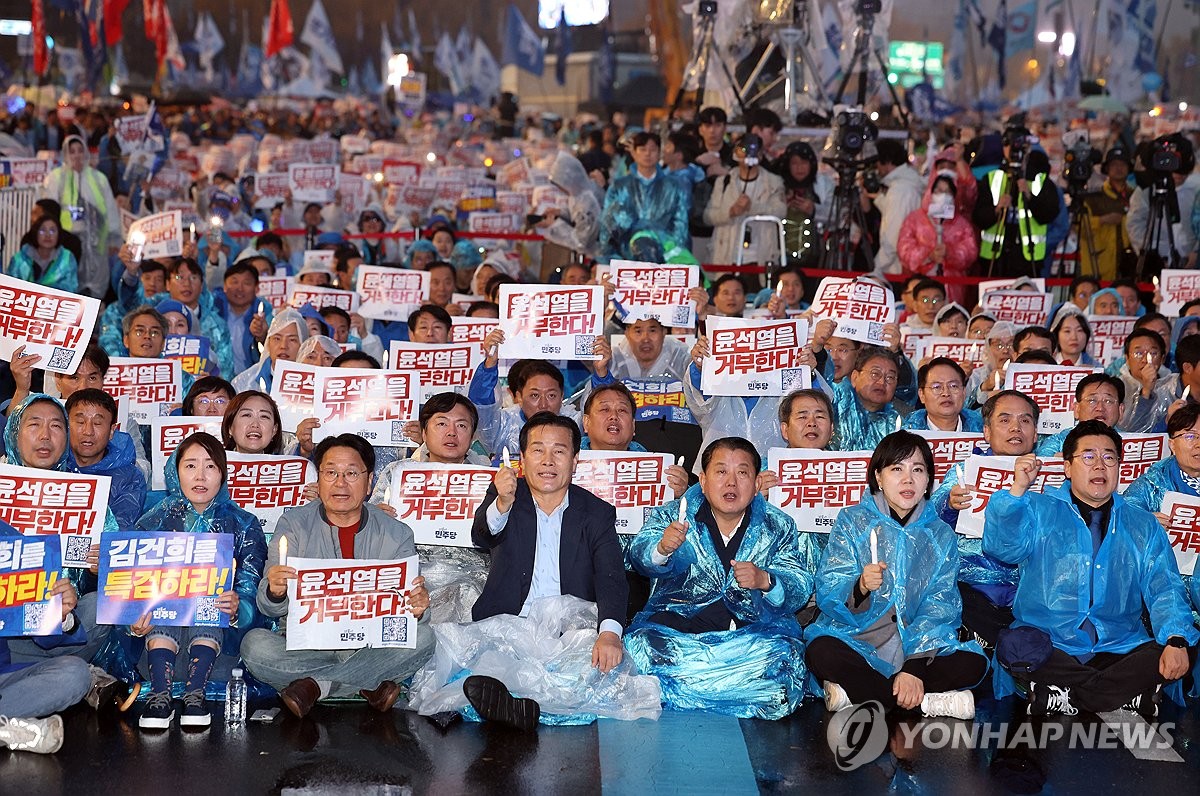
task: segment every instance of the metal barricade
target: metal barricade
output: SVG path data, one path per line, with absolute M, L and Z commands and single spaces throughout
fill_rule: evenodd
M 0 235 L 3 235 L 3 247 L 0 251 L 0 267 L 6 270 L 9 263 L 20 247 L 20 241 L 29 229 L 29 218 L 37 197 L 37 189 L 32 187 L 22 188 L 0 188 Z
M 765 284 L 769 286 L 771 281 L 772 264 L 777 270 L 785 261 L 787 249 L 785 229 L 783 219 L 770 215 L 751 215 L 743 218 L 740 227 L 738 240 L 744 242 L 737 247 L 737 255 L 735 265 L 740 266 L 744 265 L 744 254 L 747 248 L 744 243 L 748 229 L 750 224 L 768 224 L 774 226 L 778 231 L 779 261 L 775 263 L 768 262 L 763 263 Z

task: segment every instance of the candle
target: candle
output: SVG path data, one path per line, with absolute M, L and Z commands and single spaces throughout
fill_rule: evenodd
M 236 580 L 236 574 L 237 562 L 234 558 L 231 563 L 231 570 L 230 589 L 232 589 L 234 584 Z
M 288 545 L 288 541 L 286 536 L 281 536 L 279 543 L 279 554 L 280 566 L 287 566 Z
M 687 511 L 687 504 L 686 497 L 681 497 L 680 499 L 678 515 L 678 522 L 682 523 L 686 521 Z
M 511 462 L 509 450 L 505 445 L 502 450 L 502 463 L 503 467 L 507 468 L 511 468 Z
M 1152 283 L 1156 291 L 1159 286 L 1160 282 L 1159 283 L 1159 278 L 1157 275 L 1152 278 Z
M 677 457 L 676 465 L 682 467 L 684 463 L 685 457 L 681 455 Z
M 195 224 L 193 221 L 189 226 L 190 236 L 193 241 L 196 239 L 196 229 Z
M 782 279 L 780 279 L 777 284 L 776 291 L 776 295 L 781 298 L 782 297 L 783 283 Z
M 960 484 L 964 484 L 965 480 L 965 473 L 963 465 L 960 463 L 956 465 L 956 472 L 959 485 Z
M 872 529 L 870 533 L 871 561 L 872 564 L 878 564 L 878 537 L 876 529 Z
M 902 419 L 898 416 L 896 419 L 895 430 L 897 431 L 901 430 L 902 423 Z
M 1182 395 L 1182 400 L 1186 402 L 1188 400 L 1190 393 L 1190 385 L 1187 385 Z

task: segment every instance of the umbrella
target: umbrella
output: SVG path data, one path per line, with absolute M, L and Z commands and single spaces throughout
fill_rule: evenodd
M 1120 100 L 1110 95 L 1104 94 L 1087 96 L 1078 102 L 1077 107 L 1081 110 L 1098 112 L 1119 113 L 1128 113 L 1128 106 Z

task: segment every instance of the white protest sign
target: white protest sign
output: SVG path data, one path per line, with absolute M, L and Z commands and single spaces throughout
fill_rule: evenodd
M 778 475 L 778 484 L 769 491 L 769 502 L 781 509 L 794 519 L 800 531 L 829 533 L 841 509 L 859 503 L 867 489 L 867 477 L 872 451 L 851 451 L 835 452 L 809 449 L 771 448 L 768 452 L 768 467 Z
M 1121 432 L 1122 446 L 1122 458 L 1120 466 L 1117 492 L 1122 493 L 1154 464 L 1171 454 L 1168 449 L 1168 435 L 1161 433 L 1143 433 Z
M 1018 391 L 1033 399 L 1041 410 L 1037 431 L 1041 434 L 1054 434 L 1064 429 L 1075 425 L 1074 411 L 1076 403 L 1075 390 L 1079 382 L 1087 376 L 1100 370 L 1087 367 L 1023 364 L 1013 363 L 1007 368 L 1005 376 L 1005 389 Z
M 689 298 L 689 291 L 699 285 L 699 267 L 692 265 L 666 265 L 614 260 L 609 267 L 616 290 L 612 300 L 624 314 L 624 323 L 631 324 L 644 319 L 654 319 L 665 327 L 694 327 L 696 323 L 695 305 Z
M 1200 498 L 1171 491 L 1165 494 L 1159 511 L 1169 517 L 1167 532 L 1180 574 L 1194 576 L 1197 557 L 1200 553 Z
M 182 403 L 182 369 L 179 360 L 123 357 L 112 357 L 103 382 L 103 389 L 115 398 L 128 395 L 130 402 L 129 417 L 143 424 L 149 424 L 151 418 L 168 415 Z
M 280 413 L 282 430 L 291 433 L 295 433 L 300 422 L 309 417 L 314 417 L 313 392 L 315 375 L 322 367 L 281 360 L 273 362 L 270 395 L 277 405 Z M 261 392 L 266 385 L 265 383 L 256 386 Z
M 965 462 L 963 484 L 971 489 L 970 493 L 972 501 L 970 507 L 959 512 L 956 527 L 957 532 L 965 536 L 981 538 L 983 534 L 986 508 L 992 494 L 1002 489 L 1009 489 L 1013 484 L 1016 456 L 986 456 L 972 455 Z M 1065 462 L 1061 459 L 1042 459 L 1042 467 L 1029 491 L 1044 492 L 1048 489 L 1059 487 L 1066 481 Z
M 255 178 L 254 197 L 254 209 L 269 210 L 280 204 L 285 204 L 290 187 L 290 175 L 286 173 L 261 173 Z
M 984 312 L 999 321 L 1008 321 L 1019 329 L 1029 326 L 1040 326 L 1047 323 L 1047 317 L 1052 305 L 1052 298 L 1049 294 L 1018 290 L 995 290 L 984 294 L 982 304 Z
M 451 316 L 452 321 L 451 334 L 451 342 L 458 343 L 469 342 L 481 344 L 488 334 L 499 325 L 498 319 L 483 317 Z
M 299 308 L 306 304 L 310 305 L 319 310 L 325 307 L 333 306 L 340 308 L 348 313 L 354 313 L 358 311 L 359 297 L 356 292 L 301 284 L 293 282 L 288 301 L 290 307 Z
M 777 320 L 750 320 L 714 316 L 707 319 L 710 355 L 704 359 L 701 374 L 701 390 L 710 395 L 753 396 L 783 396 L 795 390 L 811 388 L 811 367 L 802 364 L 808 332 L 807 321 L 799 319 Z
M 835 336 L 841 337 L 873 345 L 886 345 L 882 326 L 896 322 L 893 293 L 877 282 L 867 279 L 827 277 L 820 282 L 811 307 L 816 318 L 833 320 L 836 324 Z
M 392 340 L 388 354 L 388 366 L 398 370 L 413 371 L 419 375 L 422 403 L 434 394 L 451 391 L 465 395 L 476 369 L 483 359 L 482 350 L 476 343 L 426 344 Z
M 1088 315 L 1087 320 L 1092 333 L 1088 343 L 1088 351 L 1095 359 L 1103 364 L 1109 364 L 1122 355 L 1125 341 L 1134 328 L 1137 318 L 1122 316 L 1096 316 Z
M 471 529 L 475 514 L 494 478 L 496 468 L 462 464 L 448 464 L 425 462 L 401 461 L 394 471 L 388 502 L 397 511 L 396 518 L 412 528 L 416 543 L 472 548 Z
M 412 442 L 403 431 L 406 424 L 417 420 L 420 394 L 419 377 L 415 372 L 389 371 L 366 368 L 321 368 L 316 372 L 313 382 L 313 396 L 315 415 L 321 424 L 313 433 L 313 443 L 343 433 L 351 433 L 362 437 L 375 446 L 413 446 Z
M 101 304 L 99 300 L 17 279 L 0 273 L 0 359 L 11 363 L 16 349 L 24 346 L 23 356 L 36 355 L 42 357 L 37 367 L 54 373 L 73 374 L 77 371 L 93 332 Z
M 1200 270 L 1163 269 L 1160 276 L 1159 291 L 1162 297 L 1162 301 L 1159 306 L 1159 312 L 1170 318 L 1178 317 L 1184 304 L 1200 297 Z
M 305 486 L 316 481 L 317 475 L 315 465 L 304 457 L 263 454 L 243 454 L 232 451 L 227 453 L 228 478 L 226 484 L 230 497 L 237 505 L 257 517 L 268 542 L 273 535 L 278 521 L 285 509 L 299 506 L 307 502 L 304 497 Z
M 87 567 L 91 544 L 98 541 L 107 516 L 111 477 L 106 475 L 83 475 L 0 463 L 0 519 L 25 535 L 43 535 L 56 534 L 65 537 L 62 541 L 62 566 L 67 567 Z
M 288 581 L 287 650 L 307 649 L 416 648 L 417 621 L 408 608 L 406 597 L 413 579 L 419 575 L 419 557 L 413 556 L 398 561 L 329 559 L 289 557 L 288 564 L 297 570 L 297 577 Z
M 603 334 L 605 300 L 603 286 L 561 286 L 504 284 L 499 289 L 500 318 L 499 325 L 505 334 L 505 341 L 499 348 L 499 356 L 510 359 L 575 360 L 596 361 L 599 357 L 594 351 L 595 338 Z
M 914 433 L 926 439 L 929 443 L 934 456 L 934 489 L 938 488 L 945 479 L 951 467 L 963 462 L 972 454 L 976 446 L 982 446 L 984 442 L 982 432 L 957 432 L 933 431 L 922 429 L 913 429 Z
M 294 163 L 288 166 L 288 177 L 293 201 L 302 203 L 315 202 L 323 204 L 331 202 L 338 185 L 338 167 L 330 164 L 304 164 Z
M 183 244 L 183 227 L 181 214 L 178 210 L 152 215 L 137 219 L 130 224 L 127 242 L 133 250 L 134 260 L 153 259 L 181 256 Z
M 674 463 L 670 454 L 587 450 L 580 452 L 572 483 L 582 487 L 616 508 L 616 529 L 619 534 L 634 535 L 641 531 L 650 511 L 673 499 L 674 495 L 666 481 L 666 469 Z
M 360 265 L 356 271 L 356 290 L 360 299 L 359 314 L 366 318 L 393 321 L 407 321 L 412 312 L 429 301 L 431 274 L 427 272 L 378 266 Z

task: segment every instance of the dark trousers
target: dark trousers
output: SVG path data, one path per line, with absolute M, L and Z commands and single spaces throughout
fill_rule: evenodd
M 810 670 L 818 680 L 835 682 L 845 690 L 851 702 L 856 704 L 877 699 L 887 711 L 897 708 L 896 699 L 892 691 L 894 677 L 887 677 L 878 672 L 857 652 L 839 639 L 823 635 L 807 644 L 806 657 Z M 950 654 L 933 658 L 926 665 L 908 672 L 922 679 L 926 693 L 936 693 L 971 688 L 981 681 L 987 671 L 988 661 L 984 656 L 969 651 L 957 651 Z
M 962 624 L 968 629 L 983 638 L 992 649 L 996 646 L 997 638 L 1000 631 L 1010 626 L 1014 620 L 1012 607 L 997 606 L 982 592 L 965 583 L 959 582 L 958 585 L 962 600 Z
M 1048 684 L 1071 689 L 1070 698 L 1073 705 L 1080 710 L 1094 713 L 1116 710 L 1137 696 L 1145 693 L 1166 682 L 1159 673 L 1159 664 L 1163 646 L 1153 642 L 1148 642 L 1126 653 L 1098 653 L 1086 663 L 1081 663 L 1074 657 L 1056 648 L 1044 665 L 1024 678 L 1038 684 Z M 1189 650 L 1189 659 L 1194 666 L 1196 656 L 1196 648 Z

